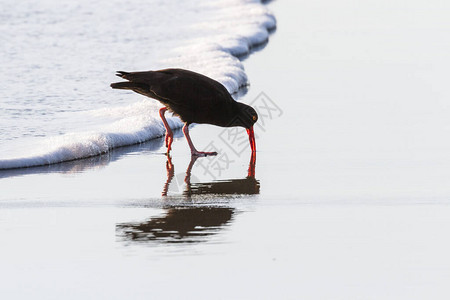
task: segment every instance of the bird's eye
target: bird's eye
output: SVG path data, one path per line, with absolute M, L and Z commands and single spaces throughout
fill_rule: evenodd
M 255 115 L 252 116 L 253 121 L 256 121 L 257 120 L 257 116 Z

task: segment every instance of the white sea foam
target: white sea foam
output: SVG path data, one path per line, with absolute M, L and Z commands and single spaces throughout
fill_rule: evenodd
M 192 40 L 187 44 L 173 50 L 173 56 L 163 61 L 168 65 L 173 65 L 202 73 L 222 83 L 230 93 L 236 92 L 239 88 L 247 83 L 247 77 L 242 63 L 237 57 L 248 55 L 253 47 L 268 42 L 269 31 L 275 28 L 276 24 L 274 16 L 258 1 L 246 1 L 224 0 L 203 5 L 204 8 L 212 10 L 217 9 L 218 13 L 214 14 L 208 14 L 208 18 L 192 26 L 196 30 L 201 33 L 201 37 Z
M 34 142 L 33 149 L 30 153 L 20 153 L 14 157 L 14 153 L 10 158 L 0 160 L 0 169 L 6 169 L 17 168 L 51 164 L 83 158 L 89 157 L 105 153 L 114 148 L 143 142 L 155 138 L 163 136 L 165 130 L 158 114 L 159 107 L 155 102 L 144 100 L 125 107 L 108 108 L 89 111 L 82 113 L 95 118 L 100 118 L 111 121 L 91 131 L 78 132 L 70 133 L 58 136 L 46 137 Z M 173 117 L 166 117 L 171 128 L 178 128 L 183 125 L 179 118 Z
M 107 152 L 114 148 L 139 143 L 164 135 L 164 128 L 158 114 L 159 104 L 155 101 L 141 99 L 129 105 L 118 105 L 126 100 L 113 101 L 117 104 L 111 108 L 107 99 L 97 100 L 87 99 L 89 103 L 96 102 L 100 108 L 103 102 L 105 108 L 85 110 L 76 107 L 72 112 L 66 109 L 60 113 L 56 110 L 50 114 L 51 109 L 45 108 L 61 104 L 61 99 L 46 104 L 47 96 L 40 107 L 39 114 L 36 109 L 31 108 L 31 114 L 36 113 L 29 118 L 37 123 L 40 117 L 47 116 L 42 121 L 42 131 L 29 142 L 24 138 L 26 134 L 17 138 L 12 135 L 0 138 L 3 145 L 7 140 L 11 151 L 0 151 L 0 169 L 7 169 L 36 166 L 56 163 L 94 156 Z M 157 67 L 171 67 L 184 68 L 199 72 L 219 81 L 232 93 L 248 83 L 242 63 L 238 57 L 249 54 L 253 46 L 267 42 L 270 29 L 275 28 L 275 18 L 260 1 L 238 0 L 219 0 L 206 3 L 194 1 L 195 10 L 200 10 L 200 19 L 192 23 L 187 29 L 183 29 L 187 36 L 173 38 L 165 45 L 177 45 L 157 61 Z M 155 62 L 151 65 L 140 65 L 144 60 L 131 59 L 130 70 L 125 64 L 122 69 L 127 71 L 155 69 Z M 30 125 L 31 121 L 20 122 L 22 110 L 19 106 L 7 101 L 4 113 L 7 109 L 18 113 L 17 121 L 22 127 Z M 144 35 L 147 31 L 139 27 L 138 33 L 141 37 L 133 37 L 127 42 L 137 44 L 150 43 L 150 38 Z M 86 74 L 81 77 L 69 74 L 66 80 L 76 80 L 80 85 L 91 84 L 94 77 Z M 61 129 L 57 133 L 44 131 L 47 121 L 56 125 Z M 172 128 L 178 128 L 183 125 L 177 117 L 171 117 L 167 119 Z M 129 98 L 136 96 L 114 90 L 114 97 Z M 113 40 L 119 47 L 128 40 L 124 37 L 117 36 Z M 69 93 L 63 98 L 70 102 L 70 97 L 77 96 Z M 33 123 L 33 132 L 39 131 L 40 126 Z M 87 90 L 94 93 L 97 89 L 88 87 Z M 63 113 L 64 121 L 58 118 Z M 92 76 L 99 76 L 94 71 Z M 155 37 L 163 40 L 161 35 Z M 81 96 L 89 98 L 89 94 Z M 131 22 L 126 25 L 133 27 Z M 78 34 L 83 35 L 83 29 Z M 92 98 L 99 96 L 91 94 Z M 52 35 L 47 42 L 51 41 Z

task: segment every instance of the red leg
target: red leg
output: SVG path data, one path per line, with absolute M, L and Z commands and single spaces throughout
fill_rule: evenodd
M 255 173 L 256 157 L 256 152 L 252 151 L 251 157 L 248 170 L 248 177 L 255 177 Z
M 167 148 L 167 152 L 170 152 L 171 148 L 171 145 L 173 141 L 173 133 L 164 115 L 167 109 L 168 108 L 164 107 L 159 110 L 159 113 L 162 120 L 166 130 L 165 140 L 165 144 L 168 149 Z
M 251 128 L 247 129 L 247 132 L 249 136 L 250 148 L 251 146 L 252 153 L 256 152 L 256 145 L 254 133 L 253 126 Z
M 183 128 L 183 132 L 187 140 L 191 150 L 191 155 L 196 156 L 204 156 L 213 155 L 217 155 L 217 152 L 200 152 L 196 150 L 189 135 L 189 133 L 188 124 L 186 123 Z

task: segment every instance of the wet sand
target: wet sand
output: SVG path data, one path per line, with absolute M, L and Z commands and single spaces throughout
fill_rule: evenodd
M 395 21 L 394 15 L 387 14 L 382 24 L 363 17 L 372 13 L 320 2 L 311 4 L 277 1 L 268 4 L 274 10 L 279 25 L 268 44 L 244 61 L 251 85 L 242 100 L 257 107 L 260 113 L 259 127 L 255 128 L 258 149 L 254 163 L 247 144 L 239 145 L 246 132 L 225 131 L 221 128 L 199 125 L 192 129 L 191 136 L 198 149 L 218 148 L 219 156 L 191 161 L 188 145 L 179 131 L 173 146 L 172 160 L 166 158 L 161 139 L 140 145 L 118 149 L 107 155 L 53 166 L 0 172 L 0 294 L 7 299 L 350 299 L 447 299 L 450 274 L 450 201 L 450 143 L 446 137 L 450 126 L 447 101 L 449 94 L 443 83 L 450 61 L 435 45 L 449 38 L 413 27 L 440 28 L 439 16 L 422 24 Z M 426 38 L 428 43 L 417 45 L 416 38 Z

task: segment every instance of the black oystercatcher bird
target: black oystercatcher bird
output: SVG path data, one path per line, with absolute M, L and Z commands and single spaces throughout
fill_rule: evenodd
M 204 75 L 183 69 L 164 69 L 164 70 L 140 72 L 128 72 L 118 71 L 116 75 L 129 81 L 124 82 L 112 83 L 111 87 L 117 89 L 128 89 L 157 100 L 165 106 L 159 111 L 166 130 L 165 142 L 169 153 L 173 139 L 173 134 L 164 116 L 167 109 L 181 118 L 184 123 L 183 132 L 189 144 L 192 155 L 199 156 L 216 155 L 216 152 L 200 152 L 196 150 L 189 135 L 188 127 L 191 123 L 210 124 L 225 127 L 240 126 L 246 128 L 248 134 L 252 152 L 256 152 L 256 148 L 253 125 L 258 119 L 256 111 L 250 106 L 235 101 L 222 84 Z

